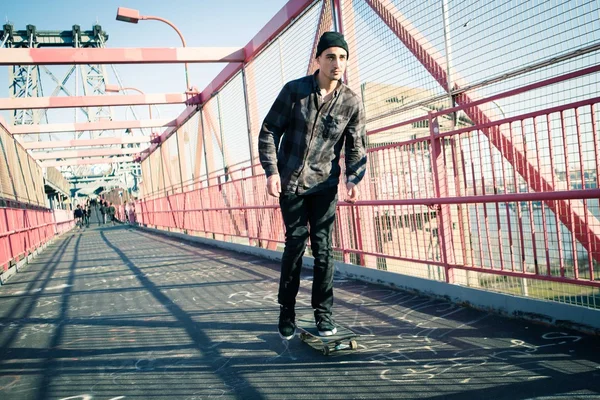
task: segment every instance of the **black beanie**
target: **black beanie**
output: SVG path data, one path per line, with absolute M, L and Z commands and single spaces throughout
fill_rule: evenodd
M 327 49 L 331 47 L 339 47 L 346 50 L 348 56 L 349 56 L 348 45 L 343 36 L 343 35 L 337 32 L 325 32 L 320 38 L 319 40 L 315 57 L 319 57 L 322 52 Z

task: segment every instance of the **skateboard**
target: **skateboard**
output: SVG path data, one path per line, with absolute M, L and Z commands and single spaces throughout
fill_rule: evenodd
M 301 340 L 317 350 L 320 350 L 324 355 L 328 355 L 332 352 L 340 350 L 356 350 L 358 345 L 355 339 L 360 335 L 346 327 L 336 324 L 337 331 L 336 334 L 331 336 L 320 336 L 316 327 L 313 314 L 302 315 L 296 322 L 297 334 Z

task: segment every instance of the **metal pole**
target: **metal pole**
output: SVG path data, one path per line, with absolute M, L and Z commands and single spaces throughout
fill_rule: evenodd
M 154 16 L 141 16 L 140 19 L 145 20 L 155 20 L 163 22 L 169 25 L 170 26 L 176 31 L 180 38 L 182 42 L 183 47 L 187 47 L 186 42 L 184 37 L 180 30 L 171 22 L 168 20 L 160 17 Z M 189 77 L 188 67 L 188 63 L 187 62 L 184 64 L 185 68 L 186 90 L 186 91 L 190 90 Z
M 206 172 L 207 186 L 211 185 L 210 184 L 209 177 L 209 167 L 207 157 L 207 153 L 206 144 L 207 144 L 205 136 L 205 131 L 203 113 L 203 108 L 199 108 L 200 118 L 200 122 L 202 129 L 203 147 L 204 151 L 205 167 Z
M 444 30 L 444 38 L 446 57 L 447 90 L 449 97 L 449 107 L 451 108 L 455 106 L 454 102 L 453 89 L 453 84 L 451 72 L 451 65 L 452 61 L 451 56 L 451 41 L 449 23 L 449 17 L 448 0 L 441 0 L 443 18 Z M 457 118 L 456 117 L 456 113 L 453 113 L 453 128 L 455 127 Z
M 26 82 L 24 92 L 24 97 L 27 98 L 28 96 L 29 84 L 30 78 L 31 66 L 28 66 L 27 69 Z M 23 110 L 21 118 L 21 124 L 24 124 L 24 121 L 27 110 Z M 31 50 L 33 43 L 33 34 L 31 34 L 29 40 L 29 47 Z
M 254 146 L 252 132 L 251 118 L 249 109 L 248 90 L 246 74 L 246 67 L 244 64 L 242 67 L 242 78 L 243 88 L 244 102 L 246 115 L 248 139 L 250 155 L 250 164 L 252 175 L 255 175 L 254 167 L 253 164 L 256 156 Z
M 181 163 L 181 158 L 179 152 L 180 147 L 179 144 L 179 128 L 175 133 L 177 151 L 178 155 L 177 159 L 178 163 L 180 179 L 181 190 L 182 194 L 184 192 L 183 183 L 183 177 Z
M 208 162 L 207 155 L 205 132 L 203 113 L 203 108 L 200 108 L 200 122 L 202 129 L 202 134 L 204 146 L 203 145 L 205 157 L 206 173 L 207 187 L 211 186 L 210 185 L 209 172 L 209 166 Z M 212 196 L 209 196 L 209 207 L 212 207 Z M 211 233 L 212 239 L 215 239 L 216 235 L 213 230 Z M 203 216 L 204 214 L 204 209 L 203 204 L 201 205 Z M 206 231 L 206 224 L 205 226 L 205 233 Z M 210 217 L 209 220 L 210 222 Z
M 223 167 L 225 175 L 225 179 L 227 180 L 229 176 L 229 168 L 228 163 L 225 157 L 225 145 L 223 133 L 223 122 L 221 108 L 220 95 L 217 95 L 218 120 L 219 124 L 219 131 L 221 139 L 221 150 L 223 163 Z
M 163 160 L 164 156 L 162 148 L 163 143 L 161 142 L 158 146 L 159 153 L 160 157 L 160 167 L 162 171 L 163 179 L 163 188 L 167 197 L 168 197 L 168 192 L 166 184 L 165 165 Z
M 1 44 L 0 43 L 0 48 L 4 47 L 5 44 L 8 38 L 8 35 L 5 35 L 3 40 Z
M 147 157 L 148 161 L 148 167 L 150 178 L 150 188 L 151 190 L 149 194 L 148 192 L 148 195 L 153 193 L 154 191 L 153 181 L 152 176 L 152 168 L 151 159 L 151 155 L 150 155 Z
M 78 75 L 79 71 L 79 67 L 76 63 L 75 68 L 75 96 L 79 96 L 79 79 Z M 78 108 L 74 108 L 74 120 L 76 124 L 78 121 Z M 76 32 L 75 35 L 75 47 L 78 48 L 79 46 L 79 36 Z M 75 140 L 77 138 L 77 134 L 75 131 L 74 136 Z
M 339 32 L 339 28 L 337 18 L 338 14 L 335 0 L 330 0 L 331 4 L 332 16 L 333 26 L 333 30 L 337 32 Z

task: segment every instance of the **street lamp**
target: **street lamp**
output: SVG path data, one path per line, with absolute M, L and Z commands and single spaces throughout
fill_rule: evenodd
M 163 18 L 154 16 L 148 16 L 140 15 L 139 10 L 131 9 L 123 7 L 118 7 L 116 19 L 120 21 L 137 24 L 139 20 L 155 20 L 163 22 L 169 25 L 176 31 L 180 38 L 182 42 L 183 47 L 187 47 L 186 42 L 182 34 L 179 30 L 174 24 L 167 20 Z M 189 83 L 188 64 L 186 61 L 185 66 L 186 90 L 187 91 L 191 90 Z
M 143 95 L 145 95 L 146 94 L 142 91 L 136 88 L 132 87 L 125 87 L 121 88 L 117 85 L 111 84 L 105 84 L 105 92 L 109 92 L 116 93 L 127 90 L 133 90 Z M 152 113 L 151 109 L 152 105 L 148 104 L 149 114 L 149 118 L 152 119 Z
M 113 84 L 105 84 L 105 92 L 118 93 L 122 91 L 129 90 L 133 90 L 143 95 L 145 95 L 145 94 L 142 90 L 132 87 L 125 87 L 121 88 L 117 85 Z M 152 106 L 150 103 L 148 106 L 149 114 L 149 118 L 152 119 L 152 109 L 151 111 Z M 139 156 L 134 159 L 134 162 L 139 162 L 139 157 L 141 156 Z M 131 130 L 129 128 L 124 132 L 128 133 L 131 133 Z M 126 174 L 123 175 L 126 176 Z

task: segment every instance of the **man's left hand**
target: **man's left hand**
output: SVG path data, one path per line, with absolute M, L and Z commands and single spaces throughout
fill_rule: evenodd
M 353 203 L 358 199 L 359 193 L 358 189 L 354 183 L 350 182 L 346 183 L 347 194 L 347 198 L 344 200 L 351 203 Z

